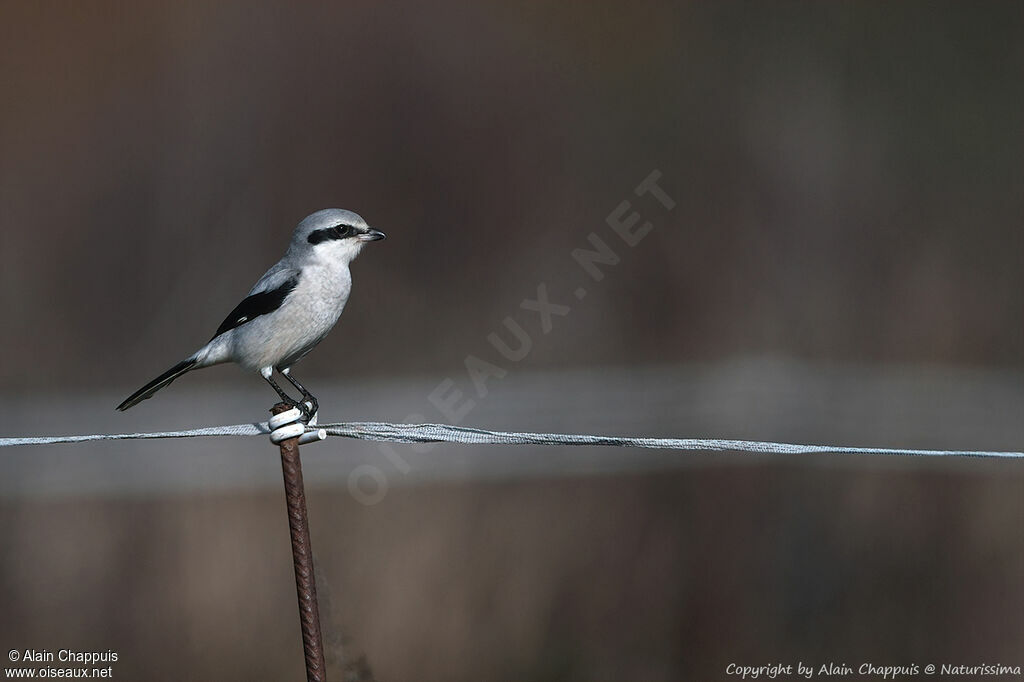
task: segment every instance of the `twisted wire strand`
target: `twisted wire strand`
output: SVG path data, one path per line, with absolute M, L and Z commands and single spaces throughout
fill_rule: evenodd
M 361 440 L 404 443 L 426 443 L 445 442 L 461 444 L 602 446 L 690 451 L 746 452 L 758 454 L 827 454 L 1002 458 L 1017 459 L 1024 458 L 1024 452 L 1014 451 L 928 449 L 806 444 L 710 438 L 666 438 L 497 431 L 440 424 L 409 424 L 382 422 L 344 422 L 318 425 L 330 435 Z M 104 440 L 116 440 L 268 435 L 270 430 L 265 422 L 161 432 L 0 438 L 0 447 L 75 443 Z

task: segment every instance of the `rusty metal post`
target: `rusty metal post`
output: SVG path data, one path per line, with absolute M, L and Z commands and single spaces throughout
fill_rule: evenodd
M 280 449 L 290 532 L 307 678 L 307 682 L 326 682 L 326 669 L 317 598 L 307 510 L 299 452 L 298 437 L 280 442 Z M 291 408 L 284 403 L 279 403 L 270 410 L 275 415 Z

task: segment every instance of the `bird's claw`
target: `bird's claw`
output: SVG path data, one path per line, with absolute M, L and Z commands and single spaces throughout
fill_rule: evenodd
M 300 418 L 301 421 L 311 426 L 316 425 L 316 420 L 318 412 L 318 405 L 315 399 L 308 399 L 295 404 L 295 406 L 303 414 Z
M 312 395 L 306 394 L 303 398 L 300 409 L 307 418 L 304 421 L 311 425 L 315 425 L 319 407 L 318 402 Z
M 311 405 L 309 401 L 299 401 L 289 398 L 285 402 L 290 408 L 299 410 L 301 414 L 299 419 L 302 423 L 315 426 L 317 410 L 315 405 Z

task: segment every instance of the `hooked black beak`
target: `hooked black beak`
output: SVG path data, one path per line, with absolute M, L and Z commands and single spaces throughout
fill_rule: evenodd
M 365 232 L 358 234 L 358 241 L 368 242 L 386 239 L 386 235 L 382 232 L 376 229 L 368 228 Z

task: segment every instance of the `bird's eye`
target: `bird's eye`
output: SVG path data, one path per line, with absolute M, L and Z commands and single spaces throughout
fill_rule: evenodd
M 348 225 L 338 225 L 335 229 L 339 238 L 349 237 L 352 233 L 352 227 Z

